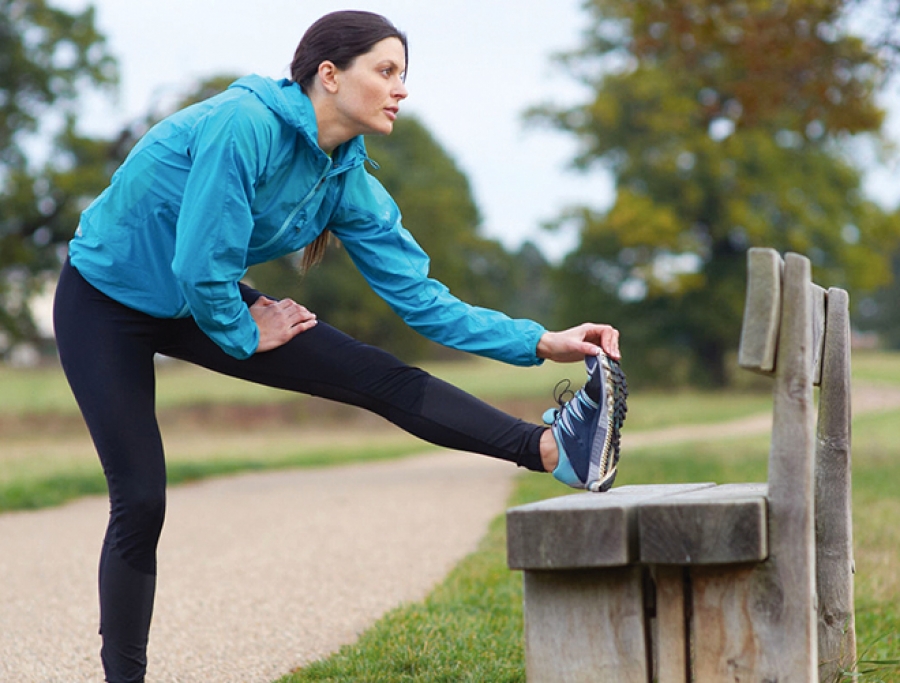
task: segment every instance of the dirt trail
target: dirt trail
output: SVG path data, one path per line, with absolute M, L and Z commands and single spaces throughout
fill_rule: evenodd
M 728 438 L 739 438 L 770 432 L 772 424 L 772 416 L 769 412 L 725 422 L 712 424 L 681 425 L 652 431 L 629 433 L 626 428 L 622 434 L 622 445 L 623 449 L 700 440 L 714 440 Z M 900 408 L 900 388 L 887 386 L 869 385 L 861 385 L 853 388 L 851 399 L 852 411 L 854 415 L 891 410 Z

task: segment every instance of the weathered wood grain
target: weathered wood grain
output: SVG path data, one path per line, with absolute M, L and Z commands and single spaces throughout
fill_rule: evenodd
M 795 254 L 786 254 L 783 283 L 783 312 L 777 352 L 775 384 L 773 395 L 773 425 L 768 472 L 769 538 L 769 559 L 760 567 L 751 593 L 754 599 L 763 600 L 770 608 L 751 613 L 755 631 L 771 637 L 779 659 L 778 680 L 801 683 L 816 680 L 817 647 L 815 601 L 814 476 L 815 448 L 815 414 L 812 379 L 812 309 L 809 259 Z M 771 600 L 764 599 L 767 591 L 774 595 Z
M 642 505 L 638 510 L 638 532 L 641 562 L 645 564 L 729 564 L 764 560 L 767 556 L 766 499 L 767 486 L 763 484 L 729 484 L 676 495 Z
M 813 346 L 812 357 L 813 366 L 812 379 L 814 386 L 820 386 L 822 381 L 823 361 L 825 338 L 826 308 L 826 291 L 818 285 L 811 284 L 812 326 L 812 342 Z
M 670 566 L 652 567 L 655 584 L 655 618 L 651 620 L 653 663 L 653 680 L 657 683 L 690 683 L 689 658 L 690 643 L 688 638 L 685 593 L 686 570 L 682 567 Z
M 748 370 L 765 374 L 773 373 L 775 366 L 779 323 L 781 316 L 781 290 L 783 263 L 778 253 L 771 249 L 751 248 L 748 252 L 748 267 L 747 288 L 741 336 L 738 357 L 739 366 Z
M 627 486 L 613 489 L 601 495 L 593 493 L 574 494 L 513 508 L 507 511 L 507 560 L 509 568 L 529 570 L 624 566 L 638 559 L 637 509 L 644 502 L 679 493 L 713 486 L 712 483 L 693 484 Z
M 524 575 L 526 671 L 529 683 L 596 683 L 600 681 L 614 681 L 618 683 L 648 683 L 647 622 L 644 607 L 642 567 L 607 568 L 602 571 L 526 571 Z
M 707 683 L 729 683 L 810 682 L 812 678 L 794 663 L 793 640 L 786 631 L 791 620 L 786 604 L 792 598 L 782 587 L 777 568 L 769 562 L 757 566 L 719 567 L 691 567 L 692 610 L 690 640 L 693 655 L 691 669 L 695 681 Z
M 851 476 L 850 330 L 847 293 L 839 289 L 830 289 L 827 296 L 827 324 L 825 332 L 822 379 L 817 427 L 816 470 L 816 560 L 818 603 L 818 635 L 819 677 L 820 683 L 832 683 L 839 680 L 841 671 L 855 671 L 856 653 L 853 576 Z

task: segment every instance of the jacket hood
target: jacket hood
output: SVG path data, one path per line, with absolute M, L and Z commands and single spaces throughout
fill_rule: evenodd
M 318 150 L 318 127 L 312 102 L 299 85 L 287 79 L 276 80 L 257 75 L 249 75 L 234 82 L 229 88 L 240 88 L 252 92 L 272 111 L 281 119 L 309 141 Z M 340 146 L 346 148 L 342 156 L 344 163 L 362 162 L 368 159 L 361 135 Z

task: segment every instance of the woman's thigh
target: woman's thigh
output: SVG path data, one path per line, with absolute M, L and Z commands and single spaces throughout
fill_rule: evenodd
M 299 334 L 281 347 L 240 360 L 226 354 L 200 330 L 192 320 L 176 321 L 180 331 L 173 338 L 174 343 L 161 348 L 161 352 L 224 374 L 256 383 L 351 404 L 381 413 L 390 405 L 414 409 L 428 375 L 420 369 L 407 365 L 389 353 L 359 341 L 321 321 L 314 327 Z

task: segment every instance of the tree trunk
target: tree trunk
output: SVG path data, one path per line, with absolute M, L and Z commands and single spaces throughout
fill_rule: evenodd
M 729 375 L 726 364 L 726 349 L 724 345 L 713 340 L 710 340 L 699 344 L 697 354 L 700 365 L 703 370 L 706 380 L 713 388 L 725 388 L 728 384 Z

